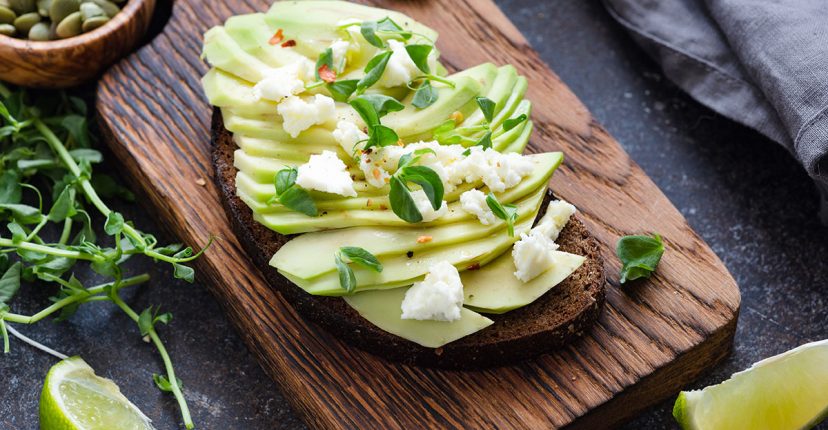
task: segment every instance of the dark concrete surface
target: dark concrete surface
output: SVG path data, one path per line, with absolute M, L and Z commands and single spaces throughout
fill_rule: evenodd
M 806 175 L 786 151 L 752 131 L 722 118 L 696 103 L 664 79 L 657 66 L 642 53 L 597 2 L 566 0 L 497 0 L 501 6 L 550 65 L 661 188 L 720 257 L 742 287 L 742 307 L 733 355 L 687 389 L 717 383 L 756 361 L 810 341 L 828 337 L 828 230 L 817 222 L 815 189 Z M 154 277 L 148 286 L 136 288 L 127 300 L 138 310 L 156 303 L 176 314 L 170 326 L 160 330 L 184 384 L 195 422 L 202 429 L 298 429 L 304 427 L 271 381 L 262 372 L 209 293 L 197 282 L 191 285 L 173 280 L 167 268 L 136 260 L 128 263 L 132 273 L 149 272 Z M 20 331 L 66 353 L 82 355 L 101 374 L 115 380 L 126 394 L 152 418 L 159 429 L 177 428 L 178 412 L 173 398 L 156 390 L 150 376 L 162 368 L 153 347 L 142 342 L 133 323 L 111 305 L 87 305 L 71 321 L 57 324 L 46 321 L 32 327 L 16 326 Z M 42 381 L 54 359 L 13 340 L 11 353 L 0 359 L 0 429 L 37 429 L 37 404 Z M 675 429 L 670 413 L 672 399 L 651 408 L 624 427 L 630 429 Z M 146 231 L 160 231 L 160 227 L 148 211 L 133 205 L 119 204 L 119 209 Z M 26 313 L 42 307 L 50 292 L 31 289 L 14 304 L 15 311 Z

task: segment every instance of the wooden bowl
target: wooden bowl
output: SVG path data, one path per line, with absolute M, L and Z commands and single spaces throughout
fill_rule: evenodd
M 48 41 L 32 41 L 0 35 L 0 80 L 27 87 L 52 88 L 63 88 L 77 85 L 96 77 L 103 69 L 130 52 L 142 38 L 146 32 L 156 5 L 156 0 L 129 0 L 121 11 L 104 25 L 92 31 L 71 38 Z

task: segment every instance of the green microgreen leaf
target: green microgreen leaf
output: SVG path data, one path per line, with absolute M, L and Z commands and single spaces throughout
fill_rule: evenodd
M 441 207 L 444 194 L 444 187 L 441 179 L 435 171 L 428 167 L 424 166 L 408 166 L 394 173 L 404 182 L 412 182 L 420 185 L 422 189 L 428 198 L 434 210 L 438 210 Z
M 358 85 L 359 79 L 350 79 L 348 80 L 338 80 L 332 83 L 327 83 L 326 87 L 334 100 L 340 102 L 346 102 L 356 90 Z
M 43 218 L 39 209 L 28 205 L 20 204 L 0 204 L 0 209 L 11 213 L 15 220 L 22 224 L 30 224 L 39 222 Z
M 405 167 L 413 164 L 417 162 L 423 155 L 428 154 L 432 154 L 436 155 L 436 153 L 433 149 L 429 148 L 423 148 L 404 154 L 401 156 L 398 162 L 398 170 L 404 169 Z
M 383 19 L 375 21 L 364 21 L 360 27 L 360 31 L 363 37 L 372 45 L 378 48 L 384 48 L 387 46 L 385 42 L 377 33 L 393 37 L 398 37 L 404 40 L 407 40 L 411 38 L 412 34 L 411 32 L 403 30 L 399 25 L 388 17 L 383 18 Z
M 153 316 L 153 307 L 151 306 L 142 311 L 137 322 L 140 332 L 142 336 L 147 336 L 152 329 L 154 325 Z
M 124 219 L 123 215 L 115 211 L 111 211 L 107 216 L 104 227 L 105 232 L 109 235 L 114 235 L 122 232 L 124 227 Z
M 523 122 L 528 118 L 526 114 L 522 114 L 517 117 L 505 120 L 502 127 L 503 127 L 504 131 L 508 131 L 512 129 Z
M 103 162 L 103 156 L 101 152 L 93 149 L 85 148 L 80 148 L 69 151 L 70 156 L 78 162 L 86 161 L 91 164 L 95 164 Z
M 623 265 L 621 271 L 620 283 L 623 284 L 629 281 L 641 278 L 649 278 L 656 268 L 660 261 L 665 249 L 660 235 L 656 234 L 652 236 L 625 236 L 620 239 L 616 246 L 616 252 Z
M 172 385 L 166 376 L 158 374 L 153 374 L 153 380 L 156 385 L 161 391 L 166 392 L 172 392 L 173 390 Z M 178 383 L 179 388 L 183 388 L 183 384 L 181 380 L 176 377 L 177 385 Z
M 460 143 L 463 137 L 455 133 L 457 125 L 454 119 L 448 119 L 436 127 L 433 132 L 433 138 L 443 145 L 450 145 Z
M 20 288 L 21 269 L 23 265 L 19 262 L 16 262 L 9 267 L 0 278 L 0 304 L 8 304 Z
M 491 131 L 487 131 L 475 144 L 475 146 L 480 146 L 485 149 L 492 148 L 492 133 Z
M 368 251 L 360 247 L 354 247 L 348 246 L 346 247 L 341 247 L 340 250 L 341 255 L 346 257 L 351 261 L 377 272 L 382 272 L 383 268 L 377 257 Z
M 275 179 L 274 183 L 277 196 L 282 194 L 295 184 L 298 174 L 298 170 L 295 168 L 286 168 L 281 170 L 275 175 Z
M 355 289 L 357 285 L 355 276 L 352 270 L 342 259 L 340 254 L 336 252 L 335 256 L 335 262 L 337 269 L 340 282 L 340 286 L 348 293 L 352 293 Z
M 374 85 L 382 76 L 392 53 L 391 51 L 386 51 L 375 56 L 369 61 L 364 70 L 365 75 L 361 78 L 357 84 L 357 92 L 362 93 L 366 89 Z
M 66 186 L 54 202 L 47 217 L 50 222 L 61 222 L 68 218 L 74 216 L 77 212 L 75 208 L 75 195 L 76 191 L 73 186 Z
M 173 263 L 174 271 L 174 277 L 177 279 L 181 279 L 187 282 L 192 283 L 194 282 L 194 269 L 188 266 L 178 263 Z
M 420 85 L 414 95 L 411 104 L 419 109 L 427 108 L 437 101 L 439 96 L 438 92 L 431 84 L 430 80 L 425 80 Z M 455 121 L 449 120 L 453 123 Z
M 375 125 L 380 124 L 379 116 L 376 109 L 371 101 L 361 96 L 359 96 L 349 101 L 349 103 L 352 107 L 361 117 L 369 129 Z
M 419 70 L 426 74 L 430 74 L 430 67 L 428 63 L 429 56 L 433 49 L 433 45 L 419 44 L 412 44 L 410 45 L 406 45 L 405 48 L 409 56 Z
M 390 178 L 390 187 L 389 200 L 392 211 L 400 218 L 407 222 L 412 223 L 420 222 L 423 218 L 405 182 L 395 175 Z
M 12 234 L 12 239 L 13 243 L 18 244 L 26 239 L 27 235 L 23 228 L 15 222 L 11 222 L 6 225 L 8 229 Z
M 68 131 L 70 136 L 82 147 L 88 147 L 91 143 L 90 137 L 87 125 L 87 121 L 85 116 L 77 115 L 67 115 L 62 120 L 61 125 Z
M 279 196 L 279 203 L 293 210 L 304 214 L 311 217 L 315 217 L 318 216 L 318 211 L 315 203 L 310 194 L 305 190 L 297 186 L 293 186 Z
M 17 203 L 21 202 L 22 192 L 22 188 L 19 183 L 20 175 L 16 170 L 6 170 L 0 177 L 0 204 Z
M 369 136 L 368 140 L 364 146 L 364 150 L 374 146 L 383 147 L 392 145 L 396 145 L 399 141 L 399 137 L 395 131 L 389 127 L 380 124 L 376 124 L 369 129 Z
M 486 198 L 487 205 L 496 217 L 506 222 L 507 226 L 507 230 L 510 237 L 514 237 L 514 225 L 517 219 L 517 206 L 509 204 L 504 205 L 499 202 L 493 193 L 489 193 Z
M 380 94 L 368 94 L 364 95 L 361 95 L 355 99 L 367 100 L 371 105 L 378 119 L 383 117 L 390 112 L 395 112 L 403 110 L 405 106 L 396 99 L 392 97 Z
M 476 99 L 477 103 L 487 122 L 491 122 L 493 118 L 494 114 L 494 110 L 496 105 L 492 100 L 485 97 L 477 97 Z

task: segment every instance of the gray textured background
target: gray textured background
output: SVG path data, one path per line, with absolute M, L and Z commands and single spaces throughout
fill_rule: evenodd
M 497 0 L 501 6 L 550 65 L 661 188 L 730 269 L 742 289 L 742 308 L 733 356 L 688 389 L 716 383 L 756 361 L 806 342 L 828 337 L 828 264 L 828 230 L 817 223 L 813 184 L 783 149 L 749 130 L 721 118 L 697 104 L 665 80 L 659 71 L 597 3 L 567 0 Z M 176 315 L 169 328 L 160 329 L 183 382 L 196 424 L 202 429 L 299 429 L 304 427 L 243 345 L 211 295 L 198 282 L 193 285 L 176 282 L 167 269 L 136 260 L 129 262 L 134 274 L 147 271 L 154 277 L 149 287 L 135 289 L 127 301 L 140 310 L 150 304 L 161 304 Z M 46 321 L 32 327 L 16 326 L 19 330 L 68 354 L 80 354 L 103 375 L 116 380 L 126 395 L 154 419 L 158 429 L 176 428 L 178 413 L 173 398 L 156 390 L 150 376 L 162 368 L 152 347 L 142 342 L 133 323 L 110 305 L 86 306 L 68 323 L 56 324 Z M 13 340 L 11 353 L 0 358 L 0 429 L 37 429 L 37 403 L 44 375 L 55 360 Z M 675 428 L 670 413 L 672 401 L 665 401 L 628 424 L 625 428 Z M 148 232 L 161 230 L 151 214 L 140 207 L 119 204 L 118 208 Z M 14 304 L 16 312 L 27 313 L 42 307 L 50 292 L 32 289 Z

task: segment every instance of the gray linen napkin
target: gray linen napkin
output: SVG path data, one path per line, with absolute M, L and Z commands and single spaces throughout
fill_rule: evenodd
M 821 193 L 823 223 L 828 224 L 828 0 L 603 0 L 613 17 L 629 30 L 634 39 L 661 65 L 666 76 L 693 97 L 720 114 L 757 130 L 771 139 L 785 146 L 800 162 L 815 181 Z

